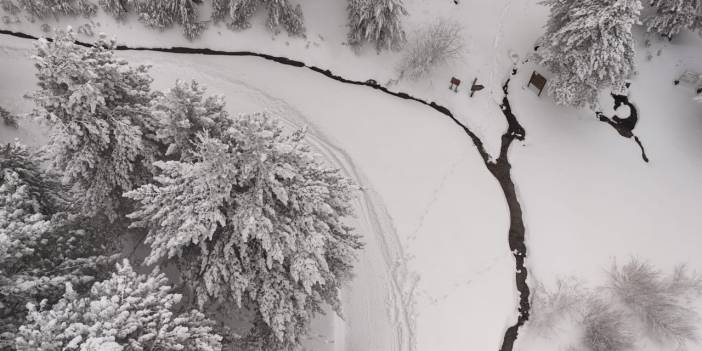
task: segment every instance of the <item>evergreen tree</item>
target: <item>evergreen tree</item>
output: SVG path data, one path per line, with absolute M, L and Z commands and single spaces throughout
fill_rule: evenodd
M 135 5 L 140 21 L 149 26 L 159 29 L 165 29 L 170 27 L 175 23 L 183 25 L 183 34 L 189 39 L 198 38 L 205 28 L 205 24 L 200 22 L 198 16 L 197 5 L 194 0 L 171 0 L 167 1 L 159 0 L 135 0 Z
M 304 35 L 305 31 L 302 9 L 299 4 L 294 6 L 287 0 L 213 0 L 213 7 L 212 18 L 215 22 L 226 21 L 228 27 L 234 29 L 245 29 L 250 27 L 250 19 L 260 6 L 266 6 L 268 12 L 267 25 L 270 30 L 277 33 L 281 27 L 286 30 L 289 35 Z
M 118 19 L 122 19 L 127 16 L 135 0 L 100 0 L 100 5 L 106 12 L 110 14 L 114 17 Z
M 683 29 L 698 30 L 702 28 L 702 0 L 652 0 L 651 5 L 657 10 L 645 20 L 645 26 L 649 32 L 656 32 L 669 38 L 671 38 Z
M 42 19 L 50 17 L 69 16 L 74 16 L 81 15 L 87 17 L 91 17 L 95 15 L 97 11 L 97 6 L 88 0 L 20 0 L 19 2 L 22 9 L 23 9 L 35 17 Z
M 158 123 L 156 138 L 165 148 L 165 155 L 175 160 L 188 159 L 188 152 L 193 149 L 193 145 L 196 140 L 196 133 L 207 131 L 211 136 L 219 136 L 220 132 L 228 127 L 231 121 L 227 113 L 224 109 L 225 105 L 223 96 L 204 96 L 206 89 L 193 80 L 190 84 L 178 79 L 176 85 L 165 94 L 160 96 L 152 101 L 151 110 L 153 116 Z
M 53 133 L 47 146 L 51 156 L 51 168 L 61 174 L 65 183 L 74 186 L 80 191 L 83 212 L 89 216 L 102 212 L 112 220 L 117 218 L 122 199 L 121 194 L 140 185 L 149 178 L 156 148 L 149 136 L 153 134 L 154 124 L 149 113 L 149 104 L 154 94 L 149 90 L 152 79 L 148 74 L 146 66 L 130 67 L 126 61 L 114 57 L 113 50 L 115 42 L 101 38 L 95 46 L 86 48 L 74 44 L 73 32 L 58 35 L 54 42 L 39 40 L 34 58 L 40 89 L 32 95 L 37 108 L 34 113 L 48 121 L 52 127 Z
M 129 216 L 135 219 L 134 225 L 148 228 L 147 242 L 152 250 L 146 261 L 149 265 L 169 258 L 178 263 L 183 279 L 194 291 L 200 306 L 215 302 L 228 302 L 246 306 L 257 312 L 253 334 L 268 349 L 293 349 L 299 346 L 311 319 L 327 303 L 338 311 L 340 307 L 339 292 L 342 282 L 349 278 L 356 251 L 361 247 L 360 240 L 342 220 L 352 214 L 351 201 L 355 187 L 339 171 L 322 165 L 304 142 L 304 129 L 287 136 L 276 122 L 264 114 L 238 117 L 219 139 L 200 134 L 191 162 L 170 161 L 155 163 L 160 172 L 155 184 L 147 184 L 125 195 L 141 203 L 140 209 Z
M 625 82 L 634 72 L 635 45 L 631 32 L 632 25 L 637 23 L 641 5 L 639 0 L 547 0 L 542 3 L 551 7 L 551 13 L 544 36 L 540 40 L 540 47 L 537 56 L 540 62 L 556 75 L 549 81 L 548 90 L 557 103 L 579 107 L 587 105 L 596 106 L 598 90 L 611 87 L 615 92 L 623 91 Z
M 117 265 L 117 272 L 113 273 L 110 279 L 94 284 L 87 296 L 80 296 L 69 283 L 61 300 L 49 309 L 43 301 L 38 307 L 30 304 L 27 323 L 21 327 L 16 347 L 21 350 L 54 351 L 66 350 L 99 351 L 186 350 L 209 351 L 221 351 L 221 337 L 212 332 L 212 323 L 203 314 L 195 310 L 187 313 L 178 313 L 173 311 L 174 307 L 179 304 L 182 295 L 172 293 L 166 277 L 156 269 L 148 275 L 137 275 L 126 260 L 121 265 Z
M 408 15 L 402 0 L 349 0 L 348 9 L 350 30 L 348 36 L 349 43 L 352 45 L 360 45 L 366 42 L 370 42 L 374 43 L 378 51 L 385 49 L 399 50 L 406 43 L 406 37 L 405 32 L 402 26 L 402 16 Z
M 85 289 L 94 281 L 102 278 L 101 272 L 113 259 L 104 255 L 105 249 L 96 233 L 94 226 L 84 219 L 65 212 L 70 201 L 61 195 L 60 184 L 41 170 L 38 157 L 21 144 L 8 144 L 0 146 L 0 349 L 11 349 L 15 333 L 27 314 L 26 303 L 46 300 L 53 304 L 61 294 L 65 283 L 71 283 L 78 289 Z

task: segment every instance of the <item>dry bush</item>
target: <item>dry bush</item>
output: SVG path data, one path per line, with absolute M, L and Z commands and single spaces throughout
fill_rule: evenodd
M 440 19 L 435 23 L 420 31 L 410 45 L 405 55 L 398 68 L 401 77 L 407 77 L 413 80 L 419 79 L 425 76 L 438 67 L 458 59 L 463 55 L 465 45 L 463 37 L 463 28 L 459 23 L 443 19 Z
M 548 291 L 541 283 L 536 283 L 533 289 L 529 322 L 529 329 L 544 337 L 553 335 L 557 326 L 562 319 L 582 309 L 582 302 L 591 294 L 577 280 L 573 279 L 564 280 L 560 279 L 557 282 L 555 291 Z
M 621 268 L 614 264 L 609 273 L 610 277 L 609 286 L 615 297 L 625 306 L 643 323 L 647 335 L 659 342 L 674 342 L 681 346 L 688 341 L 697 341 L 697 330 L 696 323 L 698 319 L 697 313 L 687 306 L 693 298 L 699 296 L 702 292 L 702 278 L 696 274 L 689 274 L 684 266 L 678 266 L 671 275 L 663 275 L 648 263 L 633 259 Z
M 588 300 L 581 323 L 584 330 L 581 342 L 585 348 L 592 351 L 623 351 L 632 349 L 634 344 L 634 339 L 625 315 L 622 311 L 615 309 L 609 304 L 597 298 L 593 298 Z

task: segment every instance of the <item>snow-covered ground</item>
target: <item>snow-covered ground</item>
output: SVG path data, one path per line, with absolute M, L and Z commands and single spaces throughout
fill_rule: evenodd
M 211 93 L 225 94 L 231 113 L 269 109 L 293 125 L 311 125 L 310 139 L 320 153 L 354 177 L 365 188 L 357 203 L 359 217 L 356 223 L 367 244 L 357 267 L 357 276 L 345 293 L 345 322 L 331 317 L 315 322 L 322 334 L 309 344 L 313 350 L 495 350 L 500 343 L 505 327 L 514 322 L 514 266 L 507 244 L 508 217 L 504 197 L 469 140 L 449 119 L 419 104 L 390 97 L 368 88 L 341 84 L 305 69 L 298 69 L 254 58 L 119 52 L 134 63 L 152 63 L 156 88 L 168 88 L 176 78 L 195 79 L 208 86 Z M 702 245 L 698 222 L 702 192 L 698 180 L 702 174 L 702 105 L 692 102 L 693 89 L 671 84 L 685 69 L 702 72 L 702 40 L 689 33 L 667 43 L 650 36 L 652 47 L 644 47 L 644 35 L 637 34 L 639 73 L 632 81 L 630 99 L 639 111 L 639 123 L 634 132 L 641 140 L 651 161 L 644 163 L 637 145 L 597 119 L 591 111 L 556 107 L 545 94 L 540 99 L 532 90 L 524 88 L 533 70 L 549 76 L 542 68 L 523 62 L 531 52 L 548 12 L 534 1 L 516 0 L 430 2 L 409 0 L 407 27 L 410 33 L 438 17 L 451 18 L 464 24 L 468 51 L 459 62 L 436 71 L 429 80 L 400 83 L 390 87 L 447 106 L 482 139 L 494 156 L 507 123 L 498 107 L 502 94 L 501 87 L 516 60 L 519 72 L 510 85 L 511 108 L 528 133 L 525 142 L 513 144 L 510 159 L 527 229 L 529 276 L 549 286 L 559 277 L 574 276 L 598 284 L 612 261 L 638 256 L 665 270 L 684 261 L 693 269 L 702 270 L 702 257 L 697 252 Z M 308 0 L 303 3 L 308 34 L 306 39 L 270 35 L 259 18 L 250 30 L 238 33 L 214 26 L 195 42 L 185 41 L 178 28 L 161 33 L 148 30 L 132 19 L 123 25 L 103 16 L 96 18 L 101 30 L 132 46 L 185 46 L 260 52 L 288 57 L 324 68 L 351 79 L 364 80 L 371 78 L 383 83 L 398 76 L 394 68 L 401 53 L 375 53 L 370 47 L 357 54 L 345 46 L 345 1 Z M 26 57 L 31 42 L 2 36 L 0 54 L 0 104 L 15 112 L 26 112 L 32 106 L 20 96 L 33 89 L 33 69 Z M 519 339 L 518 350 L 556 350 L 573 340 L 552 341 L 534 336 L 527 328 Z M 16 136 L 36 145 L 43 139 L 26 129 L 13 133 L 0 128 L 0 142 Z M 40 23 L 24 23 L 2 27 L 40 36 Z M 487 88 L 469 99 L 466 87 L 475 77 Z M 447 89 L 451 76 L 464 80 L 458 95 Z M 51 24 L 59 29 L 70 23 L 75 28 L 89 20 L 71 19 Z M 640 345 L 651 350 L 666 350 L 664 346 Z M 605 110 L 611 102 L 606 97 L 602 101 Z
M 699 224 L 702 192 L 699 182 L 702 166 L 702 105 L 693 101 L 694 88 L 673 85 L 673 81 L 686 69 L 702 71 L 702 39 L 689 33 L 671 43 L 657 42 L 650 50 L 655 55 L 651 61 L 646 61 L 645 48 L 639 51 L 638 76 L 633 79 L 630 96 L 639 113 L 639 122 L 634 132 L 642 141 L 651 162 L 644 162 L 634 141 L 620 137 L 614 129 L 596 119 L 592 112 L 554 107 L 550 98 L 537 99 L 531 90 L 512 89 L 510 99 L 514 110 L 527 131 L 526 146 L 515 148 L 512 157 L 515 180 L 519 187 L 528 230 L 530 275 L 552 287 L 556 277 L 574 276 L 585 280 L 594 286 L 605 281 L 605 272 L 616 259 L 620 264 L 635 256 L 649 261 L 664 271 L 670 271 L 676 264 L 687 263 L 692 270 L 702 271 L 702 256 L 698 253 L 702 243 Z M 521 350 L 558 350 L 560 345 L 554 342 L 533 340 L 527 337 Z M 525 83 L 531 73 L 531 66 L 523 67 L 518 80 Z M 673 346 L 641 345 L 651 350 L 675 350 Z M 655 56 L 659 46 L 663 48 L 661 56 Z
M 512 259 L 504 237 L 508 223 L 505 205 L 497 183 L 489 174 L 465 135 L 446 118 L 423 105 L 383 96 L 366 87 L 344 85 L 316 74 L 256 58 L 233 58 L 126 52 L 120 54 L 134 63 L 153 64 L 154 88 L 164 89 L 172 85 L 175 78 L 194 79 L 208 86 L 210 93 L 225 94 L 229 110 L 234 113 L 268 110 L 293 124 L 310 126 L 310 140 L 329 160 L 346 169 L 365 189 L 357 204 L 359 215 L 357 227 L 368 243 L 359 260 L 356 278 L 345 292 L 345 322 L 331 320 L 339 327 L 314 341 L 319 345 L 336 336 L 337 349 L 358 350 L 424 350 L 435 346 L 445 350 L 459 349 L 468 344 L 489 348 L 500 343 L 503 331 L 513 315 Z M 6 82 L 5 74 L 32 76 L 32 64 L 27 58 L 31 41 L 10 38 L 2 44 L 7 48 L 2 58 L 4 70 L 0 79 Z M 24 78 L 22 83 L 4 91 L 3 101 L 19 99 L 24 92 L 32 89 L 31 79 Z M 13 112 L 26 112 L 29 104 L 13 105 Z

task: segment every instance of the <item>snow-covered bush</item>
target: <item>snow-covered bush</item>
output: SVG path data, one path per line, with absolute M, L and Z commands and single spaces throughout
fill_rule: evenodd
M 88 0 L 19 0 L 21 8 L 37 18 L 43 18 L 65 16 L 74 16 L 81 15 L 87 17 L 95 16 L 98 6 Z
M 198 133 L 203 132 L 208 132 L 210 136 L 218 137 L 232 123 L 225 109 L 225 104 L 222 96 L 211 96 L 205 97 L 205 88 L 194 81 L 189 83 L 177 79 L 175 86 L 165 93 L 152 101 L 151 108 L 152 114 L 158 124 L 156 138 L 165 149 L 164 153 L 168 159 L 181 160 L 188 158 L 188 154 L 192 149 Z
M 121 194 L 138 186 L 151 177 L 150 171 L 156 149 L 154 141 L 148 140 L 154 129 L 149 107 L 153 94 L 150 89 L 152 78 L 148 75 L 146 66 L 130 67 L 125 60 L 115 58 L 112 50 L 116 42 L 101 37 L 94 47 L 86 48 L 75 45 L 73 32 L 59 34 L 54 42 L 39 40 L 34 58 L 40 89 L 32 94 L 36 107 L 34 114 L 48 121 L 52 128 L 52 134 L 47 148 L 51 156 L 51 168 L 62 175 L 64 183 L 74 186 L 81 192 L 81 202 L 84 213 L 89 216 L 102 212 L 114 221 L 118 216 L 118 210 L 123 203 Z
M 256 12 L 260 6 L 266 6 L 268 12 L 267 25 L 270 30 L 277 33 L 281 27 L 290 35 L 299 36 L 304 35 L 305 30 L 302 10 L 300 4 L 294 5 L 287 0 L 213 0 L 213 6 L 212 19 L 216 22 L 224 21 L 229 28 L 237 30 L 249 28 L 251 18 Z
M 528 322 L 529 330 L 543 336 L 547 337 L 556 332 L 556 328 L 564 318 L 571 316 L 581 311 L 583 307 L 583 302 L 590 297 L 590 293 L 577 281 L 573 279 L 567 280 L 558 280 L 554 291 L 548 291 L 543 285 L 538 283 L 532 288 L 530 317 Z
M 43 301 L 39 306 L 30 305 L 26 324 L 21 327 L 16 347 L 20 350 L 55 351 L 63 350 L 104 351 L 185 350 L 210 351 L 221 351 L 221 337 L 213 333 L 212 324 L 203 314 L 195 310 L 185 313 L 174 312 L 181 299 L 181 295 L 172 293 L 166 276 L 157 269 L 146 275 L 136 274 L 126 259 L 107 280 L 94 284 L 86 296 L 81 296 L 67 283 L 62 299 L 50 308 Z
M 583 345 L 587 350 L 594 351 L 621 351 L 632 350 L 634 345 L 634 338 L 625 314 L 621 311 L 614 308 L 608 303 L 595 298 L 587 301 L 586 311 L 581 322 L 582 327 L 584 331 L 581 341 Z
M 102 272 L 112 259 L 104 255 L 105 249 L 100 242 L 95 226 L 81 218 L 63 212 L 71 201 L 65 201 L 59 183 L 40 169 L 40 159 L 21 144 L 0 144 L 0 349 L 11 343 L 18 328 L 25 318 L 27 303 L 45 299 L 51 304 L 58 299 L 65 283 L 71 283 L 79 289 L 84 289 L 92 282 L 102 277 Z
M 677 267 L 671 275 L 663 275 L 648 263 L 632 260 L 622 267 L 614 266 L 610 271 L 610 288 L 619 301 L 633 312 L 644 325 L 646 329 L 646 335 L 660 342 L 673 342 L 681 345 L 689 340 L 693 341 L 697 339 L 697 329 L 696 324 L 699 318 L 695 310 L 689 307 L 691 298 L 702 294 L 702 277 L 695 275 L 688 274 L 684 266 Z
M 462 56 L 464 48 L 464 41 L 462 33 L 462 27 L 457 22 L 441 19 L 436 22 L 421 30 L 417 33 L 416 37 L 411 43 L 398 67 L 401 77 L 407 77 L 411 79 L 416 80 L 424 77 L 436 68 L 458 59 Z
M 247 307 L 256 312 L 255 329 L 251 332 L 270 349 L 289 349 L 298 346 L 314 314 L 320 312 L 324 303 L 339 311 L 339 292 L 341 285 L 350 275 L 356 252 L 361 246 L 360 240 L 343 221 L 353 213 L 351 203 L 355 186 L 337 170 L 324 166 L 304 141 L 304 129 L 287 135 L 275 120 L 264 114 L 239 116 L 217 139 L 200 133 L 191 161 L 155 162 L 161 174 L 155 177 L 156 184 L 145 185 L 124 195 L 141 203 L 140 209 L 128 216 L 136 220 L 133 225 L 148 228 L 147 242 L 152 248 L 145 262 L 150 264 L 169 259 L 175 261 L 201 306 L 213 302 L 225 302 Z
M 639 0 L 544 0 L 543 4 L 550 6 L 550 15 L 544 36 L 539 40 L 539 50 L 536 55 L 540 63 L 556 75 L 549 81 L 547 89 L 558 104 L 582 107 L 588 105 L 596 107 L 599 89 L 611 88 L 615 92 L 624 91 L 625 81 L 634 73 L 635 57 L 634 42 L 631 32 L 632 25 L 637 24 L 640 10 L 642 6 Z
M 650 5 L 657 10 L 645 19 L 644 24 L 649 32 L 655 32 L 670 38 L 677 34 L 683 29 L 698 30 L 702 28 L 702 0 L 652 0 Z
M 167 1 L 159 0 L 133 0 L 140 21 L 148 26 L 159 29 L 165 29 L 170 27 L 174 24 L 179 24 L 183 26 L 183 33 L 189 39 L 193 39 L 199 37 L 206 27 L 204 23 L 200 22 L 195 0 L 171 0 Z
M 0 118 L 5 126 L 7 126 L 16 129 L 18 126 L 17 121 L 17 117 L 2 107 L 0 105 Z
M 402 0 L 349 0 L 348 7 L 349 29 L 348 40 L 351 45 L 361 45 L 366 42 L 374 43 L 378 51 L 386 49 L 398 50 L 402 48 L 406 41 L 406 36 L 402 24 L 402 17 L 408 15 Z

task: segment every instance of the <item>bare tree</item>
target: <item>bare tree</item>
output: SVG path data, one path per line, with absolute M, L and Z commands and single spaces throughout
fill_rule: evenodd
M 463 54 L 465 43 L 462 35 L 463 29 L 459 23 L 440 18 L 438 21 L 419 31 L 407 50 L 403 59 L 398 67 L 400 74 L 400 78 L 407 77 L 413 80 L 417 80 L 427 75 L 433 70 L 440 66 L 460 58 Z
M 609 286 L 615 297 L 635 315 L 643 324 L 646 329 L 646 334 L 655 340 L 662 342 L 674 342 L 681 346 L 688 341 L 698 340 L 696 323 L 698 316 L 696 312 L 688 306 L 692 299 L 702 294 L 702 277 L 695 274 L 689 274 L 684 266 L 678 266 L 671 275 L 663 275 L 648 263 L 633 259 L 621 268 L 614 264 L 609 273 L 610 277 Z
M 556 333 L 556 327 L 562 320 L 562 319 L 582 310 L 583 306 L 582 302 L 588 299 L 591 294 L 580 282 L 573 278 L 569 279 L 558 279 L 555 290 L 551 291 L 547 290 L 543 284 L 537 282 L 533 288 L 532 299 L 531 304 L 532 308 L 529 320 L 529 330 L 546 337 Z
M 597 298 L 588 300 L 586 310 L 583 316 L 581 323 L 584 329 L 581 341 L 583 345 L 587 350 L 596 351 L 620 351 L 631 350 L 634 345 L 634 341 L 633 334 L 626 319 L 626 314 L 622 311 L 614 308 L 608 303 Z

